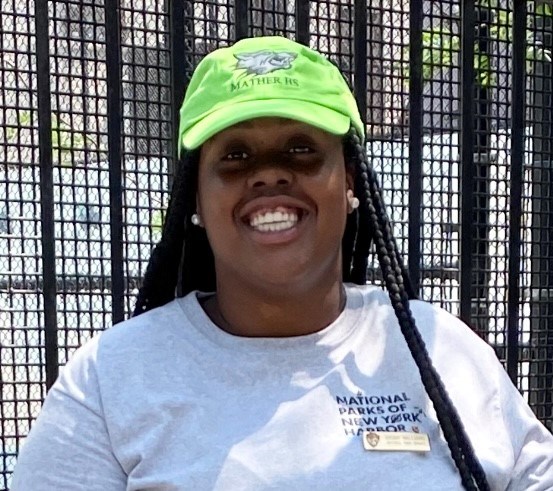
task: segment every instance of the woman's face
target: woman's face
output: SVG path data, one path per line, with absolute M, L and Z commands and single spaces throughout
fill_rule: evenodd
M 341 138 L 306 124 L 291 120 L 271 117 L 251 120 L 234 126 L 219 133 L 206 142 L 201 149 L 198 182 L 197 208 L 205 228 L 214 254 L 218 288 L 246 286 L 257 289 L 270 288 L 274 293 L 279 287 L 292 295 L 296 289 L 307 289 L 323 280 L 341 280 L 341 241 L 345 226 L 347 210 L 346 190 L 352 187 L 352 180 L 345 167 Z

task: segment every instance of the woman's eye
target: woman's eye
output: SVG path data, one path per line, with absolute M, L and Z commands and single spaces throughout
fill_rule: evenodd
M 293 146 L 295 147 L 291 147 L 288 151 L 289 153 L 300 154 L 310 153 L 314 150 L 308 146 Z
M 223 157 L 223 160 L 231 161 L 234 160 L 246 160 L 249 156 L 246 152 L 242 151 L 234 151 L 227 154 Z

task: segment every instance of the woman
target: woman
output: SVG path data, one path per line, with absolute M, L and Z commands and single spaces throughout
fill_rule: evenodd
M 432 305 L 414 300 L 386 215 L 374 172 L 368 164 L 363 144 L 363 128 L 355 101 L 339 71 L 319 53 L 280 37 L 247 39 L 209 54 L 195 70 L 182 107 L 179 142 L 182 153 L 162 239 L 152 254 L 133 318 L 103 333 L 77 352 L 50 392 L 39 417 L 22 450 L 13 481 L 13 490 L 328 489 L 447 490 L 470 489 L 544 490 L 553 488 L 553 438 L 534 416 L 508 378 L 491 350 L 457 319 Z M 370 242 L 375 244 L 387 291 L 365 284 Z

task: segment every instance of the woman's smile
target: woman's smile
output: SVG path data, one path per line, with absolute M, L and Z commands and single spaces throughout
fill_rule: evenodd
M 248 218 L 248 224 L 255 230 L 263 233 L 268 232 L 276 232 L 290 229 L 296 225 L 300 218 L 299 210 L 294 208 L 288 208 L 280 205 L 273 209 L 263 209 L 251 214 Z
M 257 288 L 274 288 L 276 284 L 289 289 L 295 284 L 311 284 L 324 275 L 339 281 L 341 274 L 340 249 L 347 213 L 347 192 L 351 178 L 346 171 L 341 138 L 304 123 L 281 118 L 267 117 L 249 121 L 220 132 L 204 144 L 201 151 L 198 182 L 198 211 L 204 224 L 215 258 L 218 284 L 228 281 L 234 287 L 248 284 Z
M 245 225 L 247 230 L 251 235 L 251 239 L 259 244 L 270 245 L 284 244 L 292 241 L 298 237 L 304 224 L 306 219 L 314 213 L 310 213 L 305 205 L 287 196 L 280 195 L 276 196 L 255 198 L 247 204 L 239 222 Z

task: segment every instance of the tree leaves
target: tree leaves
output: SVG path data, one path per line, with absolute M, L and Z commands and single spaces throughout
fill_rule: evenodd
M 83 151 L 97 148 L 97 143 L 95 138 L 80 131 L 74 130 L 71 124 L 66 121 L 59 115 L 55 112 L 51 113 L 51 138 L 52 154 L 53 158 L 59 157 L 59 165 L 72 165 L 73 152 Z M 17 144 L 19 140 L 20 130 L 25 129 L 37 130 L 33 125 L 33 115 L 31 110 L 18 110 L 15 125 L 8 126 L 5 132 L 7 144 Z
M 461 43 L 459 35 L 453 33 L 448 27 L 441 27 L 424 30 L 422 34 L 422 76 L 424 81 L 430 80 L 440 71 L 445 68 L 451 68 L 458 64 Z M 537 17 L 553 17 L 553 5 L 549 3 L 528 2 L 529 10 L 534 12 L 534 16 L 528 16 L 527 38 L 526 45 L 527 73 L 532 73 L 534 62 L 552 62 L 553 56 L 551 49 L 546 48 L 534 34 L 532 23 Z M 478 7 L 492 10 L 490 18 L 488 42 L 512 43 L 513 12 L 498 8 L 496 0 L 479 0 Z M 474 48 L 474 64 L 476 83 L 483 88 L 495 86 L 497 82 L 497 77 L 492 65 L 490 53 L 481 52 L 477 41 Z M 410 75 L 408 61 L 403 61 L 394 65 L 396 70 L 401 70 L 402 75 L 408 79 Z

